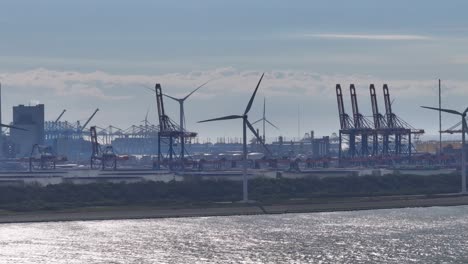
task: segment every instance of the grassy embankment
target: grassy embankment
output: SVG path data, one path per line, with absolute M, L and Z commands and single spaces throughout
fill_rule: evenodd
M 183 182 L 146 182 L 126 184 L 96 183 L 83 185 L 63 184 L 42 187 L 35 185 L 13 186 L 0 186 L 0 210 L 22 212 L 47 210 L 52 211 L 85 208 L 118 208 L 123 209 L 133 207 L 184 208 L 208 208 L 237 206 L 234 202 L 241 200 L 241 182 L 225 181 L 199 181 L 195 180 Z M 443 193 L 457 193 L 460 189 L 460 175 L 446 175 L 419 176 L 413 175 L 391 175 L 379 176 L 318 178 L 290 179 L 254 179 L 249 182 L 250 199 L 254 200 L 263 205 L 281 204 L 286 205 L 300 201 L 304 203 L 310 202 L 315 204 L 349 200 L 359 203 L 359 197 L 377 197 L 393 195 L 410 195 L 421 194 L 430 196 Z

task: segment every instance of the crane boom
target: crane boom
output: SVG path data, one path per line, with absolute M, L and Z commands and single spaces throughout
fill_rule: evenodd
M 86 127 L 94 117 L 99 110 L 99 108 L 97 108 L 94 112 L 82 127 L 81 130 L 84 130 Z
M 350 91 L 352 107 L 353 114 L 354 126 L 356 128 L 360 128 L 362 127 L 360 115 L 358 105 L 355 87 L 354 84 L 351 84 L 350 87 Z
M 371 84 L 370 87 L 370 93 L 372 108 L 374 124 L 374 127 L 377 129 L 381 128 L 383 126 L 382 122 L 383 116 L 379 113 L 378 104 L 375 88 L 374 84 Z
M 384 84 L 383 89 L 385 105 L 386 113 L 386 118 L 388 127 L 392 127 L 391 128 L 395 127 L 395 120 L 394 115 L 392 111 L 392 103 L 391 103 L 389 91 L 388 86 L 387 84 Z
M 340 124 L 341 129 L 346 129 L 350 128 L 349 116 L 346 113 L 344 108 L 343 97 L 341 88 L 340 84 L 337 84 L 336 87 L 336 91 L 338 107 L 339 114 Z
M 163 95 L 162 91 L 161 86 L 158 82 L 155 86 L 155 93 L 156 97 L 158 114 L 160 129 L 160 131 L 166 131 L 167 128 L 166 123 L 166 119 L 167 119 L 165 114 L 163 100 Z
M 55 121 L 55 123 L 58 123 L 59 121 L 62 117 L 66 111 L 66 110 L 65 108 Z

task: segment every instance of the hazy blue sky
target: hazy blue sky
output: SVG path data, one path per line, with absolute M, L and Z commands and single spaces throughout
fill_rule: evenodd
M 437 114 L 418 108 L 422 104 L 435 105 L 437 78 L 443 78 L 444 104 L 448 107 L 465 108 L 468 91 L 468 19 L 466 15 L 468 1 L 376 1 L 372 0 L 354 1 L 182 1 L 62 1 L 1 1 L 0 3 L 0 77 L 4 90 L 4 120 L 11 121 L 11 106 L 38 101 L 46 104 L 46 118 L 55 119 L 64 107 L 68 110 L 64 118 L 73 121 L 86 119 L 97 106 L 101 109 L 93 123 L 103 127 L 110 124 L 123 128 L 140 123 L 150 107 L 150 118 L 156 122 L 154 98 L 141 86 L 160 82 L 165 93 L 181 96 L 207 80 L 215 79 L 185 104 L 188 127 L 199 132 L 202 137 L 237 136 L 241 135 L 240 122 L 235 121 L 213 124 L 195 124 L 196 121 L 221 115 L 241 113 L 261 73 L 265 70 L 266 76 L 251 114 L 252 121 L 260 117 L 263 96 L 267 97 L 268 118 L 282 128 L 280 132 L 270 130 L 269 136 L 297 136 L 298 105 L 301 113 L 301 131 L 315 129 L 318 135 L 325 135 L 338 130 L 338 121 L 334 85 L 340 82 L 346 89 L 345 103 L 349 106 L 347 86 L 352 82 L 357 85 L 362 112 L 370 114 L 368 87 L 371 82 L 376 84 L 380 96 L 382 83 L 388 83 L 395 101 L 394 110 L 415 126 L 425 128 L 429 134 L 436 134 Z M 177 106 L 168 100 L 166 104 L 172 119 L 178 120 Z M 457 119 L 447 116 L 446 125 L 456 123 Z M 384 102 L 379 98 L 382 112 Z

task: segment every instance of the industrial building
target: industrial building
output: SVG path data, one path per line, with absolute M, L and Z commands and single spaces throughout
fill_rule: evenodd
M 285 140 L 282 136 L 278 137 L 278 140 L 273 142 L 270 146 L 271 150 L 279 157 L 287 157 L 291 158 L 295 157 L 299 155 L 306 155 L 307 158 L 314 159 L 328 157 L 331 155 L 330 150 L 330 144 L 331 144 L 329 136 L 324 136 L 320 138 L 315 138 L 314 131 L 309 132 L 311 133 L 306 133 L 302 139 L 298 141 L 289 140 Z
M 28 157 L 32 151 L 32 146 L 36 144 L 43 145 L 45 140 L 45 135 L 44 118 L 45 108 L 43 104 L 40 104 L 35 106 L 29 106 L 21 105 L 13 107 L 13 126 L 14 126 L 25 130 L 13 129 L 10 132 L 10 142 L 12 143 L 15 157 Z

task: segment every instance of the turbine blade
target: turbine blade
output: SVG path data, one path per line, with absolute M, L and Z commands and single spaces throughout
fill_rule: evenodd
M 195 89 L 182 99 L 183 101 L 185 100 L 198 90 L 210 82 L 212 80 L 208 80 L 208 81 L 199 86 Z
M 150 108 L 148 106 L 147 112 L 145 118 L 145 123 L 148 119 L 148 117 Z
M 227 116 L 211 119 L 199 121 L 197 122 L 200 123 L 215 121 L 228 120 L 235 119 L 239 119 L 243 118 L 243 116 L 237 115 L 231 115 Z
M 245 115 L 249 112 L 251 108 L 256 95 L 257 91 L 262 80 L 264 76 L 264 73 L 263 73 L 253 93 L 248 104 L 244 113 L 244 115 Z
M 463 114 L 459 112 L 454 110 L 449 109 L 445 109 L 432 107 L 420 106 L 423 108 L 439 111 L 445 112 L 458 115 L 462 115 Z
M 252 125 L 253 125 L 263 120 L 263 118 L 260 119 L 252 123 Z
M 28 131 L 29 130 L 21 128 L 14 126 L 7 125 L 3 124 L 0 124 L 0 127 L 4 127 L 12 129 L 20 130 L 24 131 Z
M 464 114 L 466 114 L 468 112 L 468 108 L 467 107 L 463 113 Z
M 145 88 L 150 91 L 153 92 L 155 92 L 155 88 L 152 88 L 145 85 L 141 85 L 141 87 Z
M 251 131 L 255 136 L 260 143 L 261 143 L 264 148 L 268 153 L 269 154 L 271 155 L 271 152 L 270 151 L 265 144 L 252 125 L 248 120 L 245 120 L 247 125 Z
M 163 94 L 163 96 L 167 97 L 175 101 L 179 101 L 180 99 L 170 96 L 166 94 Z
M 265 120 L 265 121 L 278 130 L 281 130 L 279 128 L 272 123 L 266 119 Z

